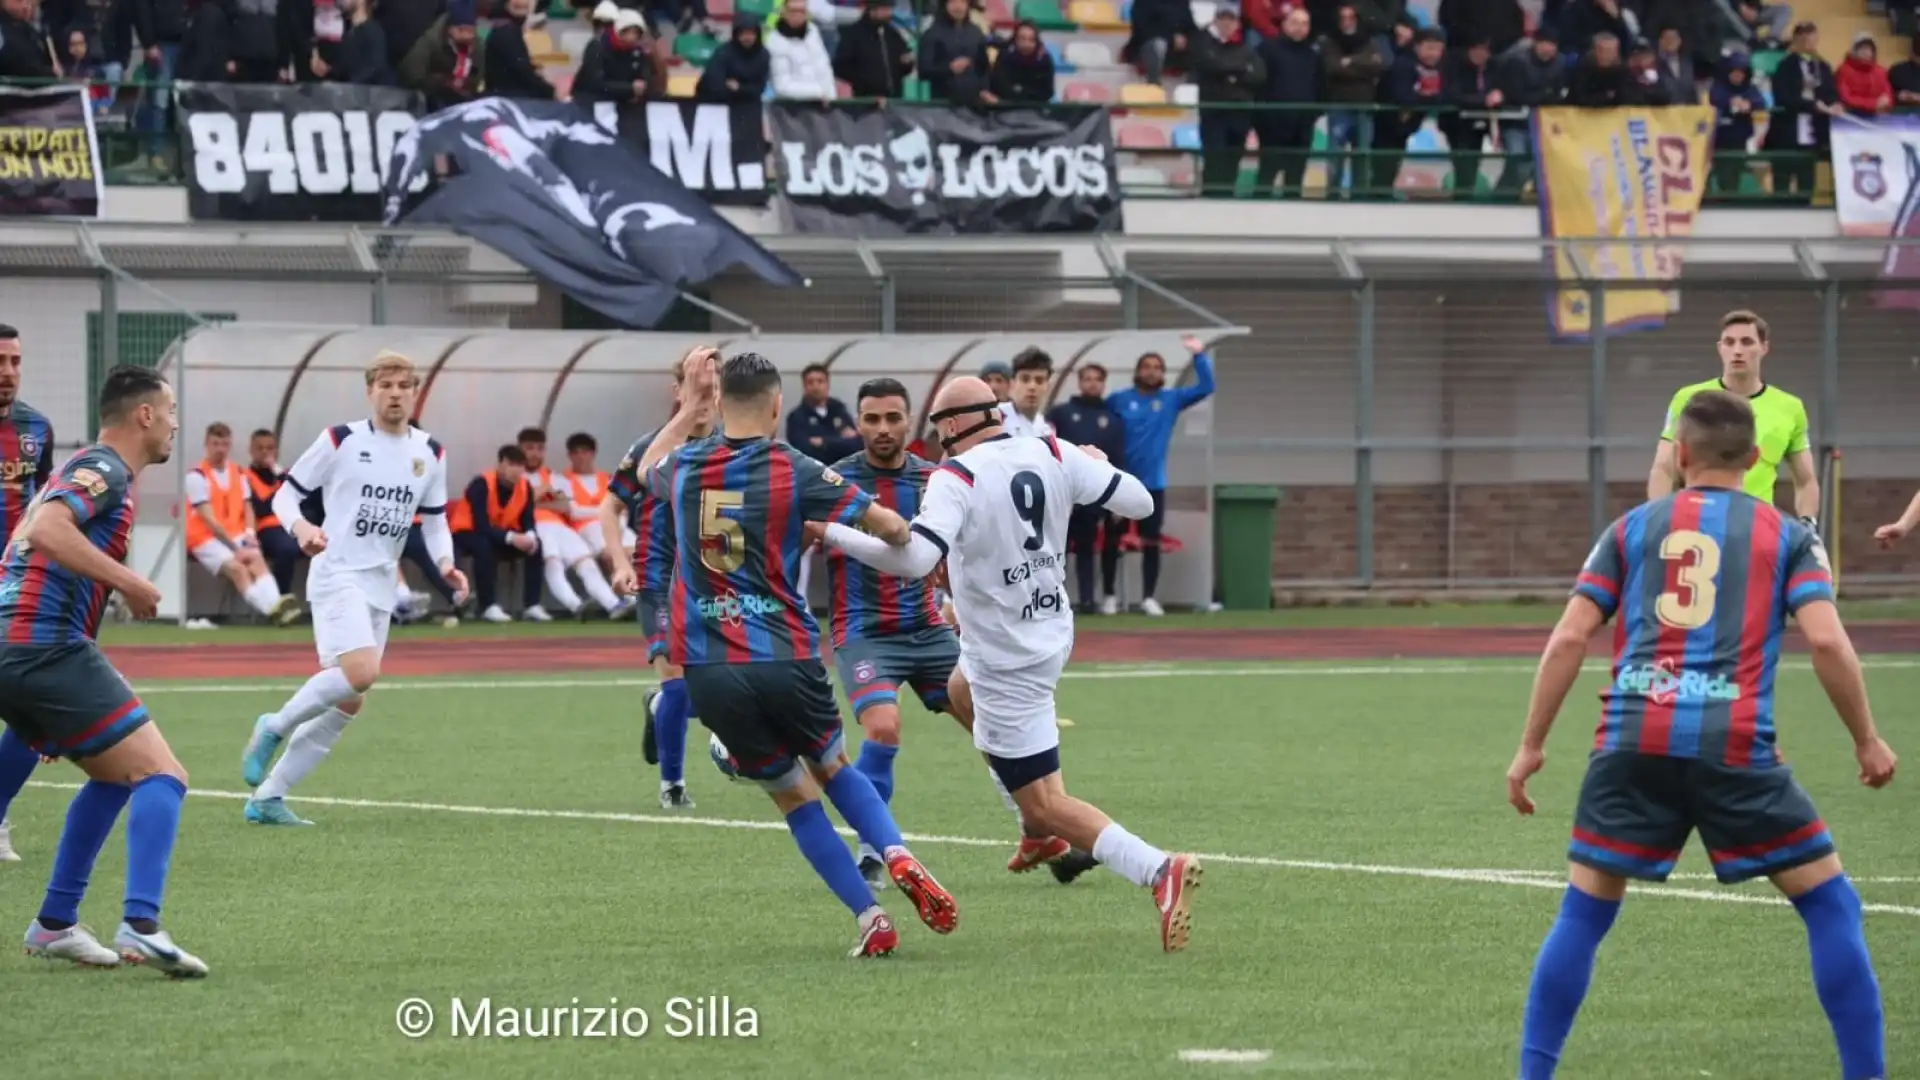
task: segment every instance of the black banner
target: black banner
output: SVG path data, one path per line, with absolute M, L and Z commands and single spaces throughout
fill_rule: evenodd
M 0 217 L 14 215 L 47 215 L 99 218 L 103 195 L 101 163 L 87 88 L 68 86 L 25 90 L 0 87 Z
M 396 144 L 418 123 L 425 106 L 420 93 L 390 88 L 339 84 L 260 85 L 181 84 L 180 125 L 193 219 L 373 222 L 381 219 L 384 172 Z M 564 106 L 581 120 L 593 119 L 635 145 L 655 167 L 713 202 L 728 205 L 765 205 L 767 197 L 762 109 L 758 102 L 735 106 L 661 102 L 632 106 L 601 105 L 590 114 L 584 107 Z M 422 174 L 416 192 L 430 181 Z
M 423 119 L 395 148 L 384 207 L 385 223 L 441 225 L 488 245 L 608 316 L 630 326 L 651 327 L 665 315 L 685 285 L 701 284 L 737 263 L 775 285 L 803 285 L 801 277 L 669 175 L 651 167 L 638 148 L 570 104 L 492 98 L 460 105 Z M 440 161 L 452 168 L 424 198 L 414 194 Z
M 796 231 L 855 235 L 1122 231 L 1122 200 L 1110 123 L 1104 109 L 1082 106 L 981 111 L 940 106 L 838 107 L 779 102 L 770 108 L 776 161 Z

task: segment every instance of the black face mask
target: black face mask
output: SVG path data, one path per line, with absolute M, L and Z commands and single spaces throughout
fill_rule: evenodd
M 930 421 L 934 422 L 978 412 L 984 417 L 979 422 L 950 436 L 939 436 L 939 442 L 943 449 L 950 454 L 954 444 L 982 431 L 998 425 L 999 415 L 998 404 L 990 402 L 958 406 L 938 411 L 929 416 Z

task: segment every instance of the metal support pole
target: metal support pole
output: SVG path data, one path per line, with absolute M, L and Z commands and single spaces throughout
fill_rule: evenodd
M 121 349 L 119 329 L 118 279 L 110 269 L 102 272 L 99 282 L 100 370 L 95 375 L 100 378 L 121 362 Z M 92 409 L 88 409 L 90 438 L 97 435 L 98 420 Z M 90 397 L 99 390 L 98 383 L 88 387 Z
M 896 278 L 889 272 L 882 275 L 880 285 L 881 304 L 880 319 L 880 331 L 883 336 L 894 336 L 897 332 L 897 308 L 898 294 Z
M 1838 450 L 1840 379 L 1839 373 L 1841 300 L 1840 283 L 1830 279 L 1823 286 L 1822 365 L 1818 407 L 1820 438 L 1816 474 L 1826 480 L 1833 475 L 1833 459 Z M 1840 493 L 1834 484 L 1822 483 L 1823 504 L 1818 519 L 1823 527 L 1823 540 L 1836 536 L 1841 525 L 1827 510 L 1840 505 Z
M 384 326 L 388 324 L 388 298 L 387 294 L 388 276 L 382 271 L 374 277 L 372 284 L 371 311 L 371 325 Z
M 1604 283 L 1596 282 L 1588 290 L 1591 309 L 1591 353 L 1589 399 L 1589 538 L 1598 537 L 1605 529 L 1608 522 L 1606 435 L 1607 351 L 1606 295 Z
M 1139 285 L 1129 276 L 1121 281 L 1122 315 L 1122 328 L 1131 331 L 1140 329 L 1140 302 Z
M 1376 286 L 1371 280 L 1362 285 L 1358 293 L 1358 311 L 1355 420 L 1356 443 L 1354 469 L 1356 508 L 1356 573 L 1362 587 L 1371 587 L 1374 582 L 1374 494 L 1371 438 L 1374 419 Z

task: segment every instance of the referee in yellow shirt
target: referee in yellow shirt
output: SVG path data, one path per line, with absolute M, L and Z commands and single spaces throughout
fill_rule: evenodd
M 1724 315 L 1717 349 L 1723 366 L 1721 377 L 1681 388 L 1672 399 L 1646 490 L 1650 501 L 1664 497 L 1681 486 L 1673 442 L 1678 416 L 1695 394 L 1705 390 L 1724 390 L 1746 397 L 1755 413 L 1759 460 L 1745 475 L 1745 492 L 1772 505 L 1780 467 L 1784 463 L 1793 487 L 1793 512 L 1818 533 L 1817 519 L 1822 500 L 1810 445 L 1808 416 L 1802 399 L 1764 381 L 1761 365 L 1769 350 L 1769 330 L 1765 321 L 1751 311 L 1737 310 Z

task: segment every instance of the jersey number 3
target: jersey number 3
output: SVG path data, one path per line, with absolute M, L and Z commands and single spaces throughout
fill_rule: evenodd
M 1656 602 L 1656 614 L 1660 622 L 1676 629 L 1692 631 L 1712 622 L 1717 596 L 1715 581 L 1722 562 L 1722 553 L 1719 543 L 1710 536 L 1691 530 L 1678 530 L 1667 535 L 1662 542 L 1660 552 L 1663 560 L 1674 566 L 1673 587 L 1661 593 Z
M 1038 474 L 1032 471 L 1024 470 L 1012 475 L 1010 483 L 1010 491 L 1015 512 L 1031 529 L 1032 535 L 1025 539 L 1023 545 L 1026 551 L 1039 551 L 1045 544 L 1044 536 L 1046 509 L 1046 496 L 1043 482 Z

